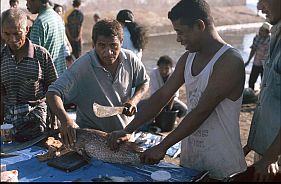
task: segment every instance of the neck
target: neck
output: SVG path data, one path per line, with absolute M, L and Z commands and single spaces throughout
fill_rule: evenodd
M 21 61 L 23 58 L 23 57 L 27 56 L 28 50 L 28 44 L 26 41 L 24 44 L 20 49 L 16 50 L 11 50 L 11 51 L 15 56 L 17 62 Z
M 208 33 L 203 36 L 203 41 L 202 41 L 199 53 L 203 55 L 211 55 L 216 52 L 218 52 L 216 51 L 222 47 L 222 45 L 226 44 L 226 43 L 221 37 L 215 29 L 215 27 L 212 27 L 208 29 L 210 30 L 206 30 L 207 32 Z

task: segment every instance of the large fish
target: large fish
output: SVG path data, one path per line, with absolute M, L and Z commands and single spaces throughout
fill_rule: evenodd
M 76 133 L 77 137 L 76 142 L 74 146 L 74 150 L 81 154 L 84 152 L 90 157 L 105 161 L 106 162 L 115 163 L 128 164 L 132 164 L 132 165 L 140 163 L 139 154 L 140 156 L 141 149 L 136 143 L 132 142 L 126 142 L 120 145 L 119 151 L 112 151 L 106 144 L 106 139 L 107 133 L 98 130 L 92 129 L 77 129 Z

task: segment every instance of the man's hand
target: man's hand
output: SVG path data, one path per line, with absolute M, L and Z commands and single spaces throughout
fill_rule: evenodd
M 62 141 L 66 147 L 72 147 L 76 141 L 76 128 L 80 128 L 79 127 L 73 120 L 70 120 L 64 123 L 61 123 L 60 132 Z
M 254 179 L 253 181 L 263 182 L 268 181 L 270 181 L 274 175 L 275 176 L 278 173 L 280 168 L 279 169 L 278 162 L 273 163 L 269 164 L 268 162 L 262 160 L 260 161 L 259 161 L 253 165 L 254 169 Z
M 127 116 L 133 116 L 136 112 L 136 106 L 133 104 L 129 102 L 125 102 L 127 103 L 124 103 L 124 109 L 122 113 L 123 114 L 125 114 Z
M 107 144 L 110 148 L 112 150 L 118 150 L 119 148 L 119 144 L 121 143 L 129 140 L 131 136 L 132 135 L 127 132 L 128 131 L 122 130 L 117 130 L 112 132 L 107 135 Z
M 140 157 L 141 162 L 147 164 L 156 164 L 160 162 L 160 160 L 161 160 L 165 157 L 166 151 L 166 149 L 164 149 L 159 145 L 157 145 L 153 147 L 149 149 L 148 149 L 141 154 Z

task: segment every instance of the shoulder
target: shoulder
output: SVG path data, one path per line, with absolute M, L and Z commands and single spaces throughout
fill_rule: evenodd
M 34 47 L 35 53 L 40 53 L 45 55 L 45 54 L 49 56 L 50 56 L 50 54 L 47 49 L 46 49 L 43 47 L 39 45 L 32 43 L 33 47 Z
M 179 68 L 180 66 L 180 68 L 184 68 L 188 57 L 190 53 L 189 51 L 186 51 L 179 59 L 176 65 L 175 69 L 176 71 L 178 67 Z

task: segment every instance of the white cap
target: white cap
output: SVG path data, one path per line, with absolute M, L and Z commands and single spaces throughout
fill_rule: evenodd
M 271 27 L 271 24 L 267 23 L 269 22 L 264 22 L 262 26 L 261 27 L 265 29 L 270 31 Z

